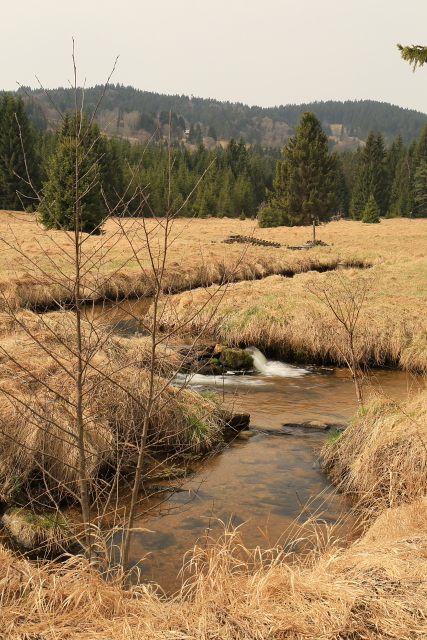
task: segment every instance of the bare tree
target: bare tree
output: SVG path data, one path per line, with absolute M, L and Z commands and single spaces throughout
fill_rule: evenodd
M 330 333 L 333 344 L 350 371 L 355 387 L 358 404 L 363 405 L 363 373 L 360 366 L 360 359 L 358 353 L 358 340 L 360 336 L 360 323 L 361 313 L 372 285 L 370 279 L 365 276 L 349 277 L 343 273 L 333 273 L 321 278 L 312 279 L 307 285 L 307 291 L 314 296 L 329 309 L 332 315 L 332 322 L 324 320 L 326 331 Z
M 9 285 L 0 292 L 3 312 L 7 321 L 4 326 L 4 340 L 0 339 L 0 352 L 3 356 L 3 382 L 0 386 L 0 430 L 4 444 L 0 464 L 4 499 L 25 484 L 25 495 L 31 506 L 54 506 L 60 513 L 63 500 L 80 503 L 84 545 L 90 558 L 97 558 L 100 542 L 96 535 L 107 522 L 111 533 L 119 528 L 124 532 L 121 563 L 124 576 L 128 569 L 131 537 L 137 520 L 146 510 L 146 496 L 140 489 L 152 446 L 168 451 L 168 461 L 184 452 L 208 449 L 218 427 L 218 405 L 183 387 L 178 389 L 174 380 L 177 363 L 168 344 L 193 317 L 168 332 L 161 331 L 162 315 L 176 284 L 168 271 L 167 259 L 171 247 L 183 231 L 175 229 L 175 222 L 192 193 L 178 206 L 171 198 L 172 159 L 169 150 L 168 173 L 166 177 L 167 203 L 163 218 L 145 218 L 143 212 L 150 209 L 149 186 L 140 183 L 137 167 L 129 167 L 129 182 L 120 199 L 120 213 L 104 198 L 108 214 L 101 226 L 108 227 L 102 234 L 99 226 L 89 233 L 82 232 L 82 203 L 90 190 L 101 188 L 96 170 L 89 184 L 84 166 L 87 131 L 77 116 L 77 125 L 69 147 L 74 169 L 71 187 L 73 227 L 68 231 L 56 220 L 58 231 L 42 230 L 35 219 L 35 241 L 39 249 L 38 257 L 28 255 L 24 241 L 13 224 L 3 242 L 4 248 L 14 255 L 18 273 L 10 274 Z M 147 295 L 152 298 L 150 318 L 144 325 L 147 338 L 132 341 L 117 337 L 112 326 L 111 315 L 125 313 L 137 322 L 142 322 L 138 302 Z M 246 249 L 242 245 L 242 251 L 204 305 L 216 296 L 207 323 L 213 316 L 228 282 L 232 280 Z M 77 69 L 73 50 L 75 114 L 82 114 L 84 93 L 78 86 Z M 120 506 L 120 494 L 130 492 L 128 512 Z M 37 315 L 22 310 L 23 305 L 37 311 L 51 309 L 54 313 Z M 25 348 L 18 347 L 7 340 L 15 335 L 25 342 Z M 100 300 L 109 301 L 100 314 L 95 314 L 95 303 Z M 201 423 L 209 427 L 195 439 L 192 434 Z M 34 189 L 35 197 L 43 203 L 43 194 Z M 21 176 L 32 186 L 31 175 Z M 192 411 L 179 410 L 188 405 Z

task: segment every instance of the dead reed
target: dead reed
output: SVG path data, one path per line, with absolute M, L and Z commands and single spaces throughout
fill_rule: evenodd
M 358 497 L 360 506 L 378 514 L 388 507 L 394 507 L 426 495 L 427 481 L 427 426 L 426 422 L 427 406 L 427 392 L 421 392 L 417 397 L 407 402 L 398 402 L 389 398 L 375 397 L 360 409 L 347 428 L 334 442 L 326 444 L 323 448 L 321 456 L 323 467 L 341 491 Z
M 192 574 L 176 598 L 166 599 L 149 585 L 137 585 L 125 590 L 111 575 L 107 580 L 83 558 L 73 557 L 60 564 L 35 564 L 17 558 L 0 546 L 0 596 L 1 618 L 0 639 L 5 640 L 107 639 L 146 640 L 210 640 L 226 638 L 232 640 L 277 640 L 285 638 L 292 640 L 394 639 L 409 640 L 426 637 L 427 567 L 427 502 L 425 497 L 412 504 L 385 511 L 362 538 L 345 549 L 338 545 L 322 544 L 307 556 L 296 561 L 279 548 L 268 550 L 247 550 L 236 531 L 226 531 L 220 541 L 204 540 L 194 548 L 190 563 Z
M 319 362 L 345 365 L 345 334 L 331 311 L 310 292 L 311 284 L 331 283 L 347 278 L 350 285 L 366 278 L 372 286 L 361 312 L 356 331 L 356 354 L 359 362 L 371 365 L 390 365 L 413 371 L 427 371 L 427 345 L 425 338 L 427 327 L 425 312 L 424 286 L 426 281 L 426 266 L 425 262 L 412 276 L 407 267 L 379 265 L 369 270 L 349 269 L 336 273 L 303 273 L 290 279 L 276 275 L 254 282 L 243 282 L 230 285 L 225 293 L 215 296 L 213 288 L 182 293 L 167 302 L 162 319 L 165 326 L 172 327 L 187 319 L 189 331 L 198 332 L 205 328 L 219 340 L 242 346 L 254 345 L 277 356 L 302 362 Z
M 74 313 L 58 312 L 42 315 L 24 311 L 6 317 L 0 328 L 0 498 L 8 503 L 17 499 L 20 493 L 43 504 L 51 502 L 52 497 L 73 499 L 77 496 L 78 473 L 78 458 L 75 410 L 73 360 L 76 338 Z M 100 326 L 83 321 L 84 358 L 85 362 L 84 392 L 85 396 L 84 423 L 87 472 L 94 492 L 101 491 L 103 474 L 132 458 L 145 413 L 148 384 L 146 342 L 113 337 Z M 155 376 L 155 402 L 151 413 L 148 440 L 151 449 L 194 452 L 210 449 L 220 438 L 217 403 L 192 391 L 169 386 L 162 377 Z M 173 365 L 167 349 L 159 349 L 156 367 L 159 373 L 168 373 Z

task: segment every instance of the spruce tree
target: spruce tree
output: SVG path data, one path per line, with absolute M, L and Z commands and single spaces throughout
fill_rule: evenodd
M 378 206 L 372 193 L 365 206 L 362 218 L 362 223 L 380 223 L 380 211 Z
M 414 159 L 416 168 L 422 161 L 427 161 L 427 121 L 422 130 L 415 149 L 415 154 Z
M 362 217 L 367 203 L 371 195 L 373 195 L 382 215 L 386 215 L 388 207 L 388 191 L 389 187 L 386 160 L 386 154 L 384 142 L 380 131 L 376 134 L 371 130 L 367 137 L 365 146 L 361 154 L 360 164 L 353 191 L 350 207 L 350 216 L 359 221 Z
M 427 217 L 427 161 L 422 160 L 416 170 L 414 178 L 414 217 Z
M 207 137 L 211 137 L 213 140 L 217 141 L 217 136 L 215 128 L 211 125 L 208 128 L 207 133 Z
M 285 146 L 283 151 L 285 158 L 283 162 L 278 162 L 276 166 L 276 174 L 273 184 L 273 191 L 270 196 L 269 203 L 271 210 L 279 212 L 281 225 L 310 225 L 314 216 L 322 221 L 327 221 L 336 210 L 336 161 L 335 156 L 328 153 L 328 140 L 317 117 L 312 112 L 303 112 L 296 130 L 296 135 L 291 138 Z
M 39 181 L 40 171 L 36 160 L 35 145 L 35 137 L 28 120 L 22 99 L 19 95 L 16 99 L 11 95 L 4 93 L 0 102 L 0 208 L 10 210 L 21 210 L 32 204 L 35 200 L 36 195 L 32 187 L 28 183 L 30 179 L 36 189 L 40 188 Z
M 78 215 L 80 230 L 87 233 L 98 232 L 107 212 L 102 194 L 100 180 L 101 174 L 102 150 L 99 144 L 99 129 L 90 123 L 81 112 L 75 112 L 71 117 L 66 114 L 57 136 L 56 147 L 47 167 L 47 180 L 43 186 L 41 204 L 39 208 L 41 222 L 48 229 L 74 230 L 75 220 Z
M 260 208 L 257 216 L 258 222 L 258 226 L 261 228 L 265 228 L 281 226 L 282 222 L 281 213 L 277 210 L 273 208 L 270 204 L 266 204 Z
M 414 158 L 416 145 L 415 142 L 410 144 L 408 148 L 403 147 L 403 152 L 399 161 L 396 167 L 394 178 L 391 187 L 389 213 L 390 217 L 412 217 L 415 208 L 414 197 Z

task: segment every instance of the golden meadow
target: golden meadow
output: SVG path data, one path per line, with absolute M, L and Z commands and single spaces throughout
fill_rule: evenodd
M 427 638 L 427 531 L 426 527 L 427 399 L 424 392 L 402 404 L 378 395 L 363 406 L 340 437 L 322 447 L 321 462 L 341 491 L 353 497 L 362 517 L 361 536 L 350 544 L 335 539 L 332 531 L 310 521 L 293 536 L 306 539 L 311 552 L 298 559 L 281 548 L 248 550 L 235 531 L 226 531 L 220 541 L 209 540 L 193 549 L 181 592 L 168 600 L 146 584 L 124 589 L 120 583 L 102 578 L 83 558 L 71 558 L 62 564 L 32 563 L 1 547 L 0 592 L 1 619 L 0 638 L 16 640 L 70 638 L 171 638 L 191 640 L 304 639 Z M 331 282 L 338 291 L 343 277 L 356 284 L 362 277 L 369 280 L 369 292 L 358 322 L 356 350 L 360 361 L 424 372 L 427 366 L 425 306 L 427 220 L 384 219 L 378 226 L 343 220 L 317 229 L 318 236 L 330 246 L 301 251 L 210 242 L 230 234 L 244 234 L 295 246 L 311 238 L 307 228 L 256 229 L 252 220 L 180 220 L 174 222 L 174 240 L 167 259 L 165 292 L 172 290 L 177 296 L 164 296 L 162 323 L 170 328 L 189 317 L 191 331 L 203 329 L 210 335 L 233 344 L 251 344 L 295 360 L 343 363 L 344 337 L 329 308 L 313 295 L 313 283 Z M 65 294 L 72 267 L 63 250 L 72 251 L 65 233 L 39 231 L 29 215 L 2 213 L 0 231 L 6 244 L 0 255 L 0 274 L 3 296 L 17 308 L 55 304 Z M 88 299 L 150 294 L 150 271 L 142 242 L 140 256 L 129 255 L 125 239 L 115 240 L 117 221 L 109 220 L 104 236 L 88 239 L 88 254 L 103 253 L 110 241 L 108 259 L 96 260 L 86 283 Z M 110 365 L 110 352 L 128 362 L 136 343 L 117 340 L 113 350 L 93 356 Z M 15 340 L 14 350 L 24 348 L 16 326 L 5 323 L 1 340 Z M 62 276 L 53 284 L 48 276 L 59 262 Z M 157 221 L 151 220 L 153 244 L 162 232 Z M 111 436 L 102 424 L 93 427 L 101 440 Z M 38 367 L 36 348 L 30 354 L 29 365 Z M 217 291 L 218 283 L 231 282 Z M 40 280 L 40 266 L 47 276 Z

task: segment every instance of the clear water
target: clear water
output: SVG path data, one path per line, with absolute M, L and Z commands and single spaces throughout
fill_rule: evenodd
M 180 581 L 177 577 L 186 552 L 209 531 L 215 536 L 220 534 L 224 523 L 231 521 L 241 527 L 244 542 L 250 547 L 260 546 L 266 548 L 286 539 L 295 520 L 303 521 L 310 514 L 329 523 L 340 523 L 351 507 L 348 501 L 338 494 L 318 467 L 317 452 L 326 437 L 324 432 L 294 429 L 291 435 L 275 435 L 258 433 L 247 440 L 236 440 L 223 451 L 198 465 L 196 473 L 183 483 L 186 493 L 162 494 L 164 501 L 158 509 L 155 498 L 147 499 L 147 507 L 155 507 L 156 516 L 142 516 L 139 524 L 152 531 L 133 534 L 131 560 L 140 567 L 143 578 L 159 583 L 168 593 L 177 588 Z M 355 412 L 357 405 L 354 387 L 347 370 L 334 368 L 297 367 L 278 362 L 267 361 L 257 349 L 251 348 L 257 371 L 253 375 L 237 376 L 193 376 L 188 382 L 199 389 L 216 387 L 227 405 L 235 411 L 248 411 L 251 415 L 251 427 L 278 429 L 282 424 L 313 420 L 332 422 L 346 422 Z M 421 378 L 402 372 L 378 370 L 367 381 L 366 394 L 379 393 L 402 399 L 418 391 L 422 384 Z M 354 521 L 350 515 L 338 530 L 343 536 L 348 535 Z

